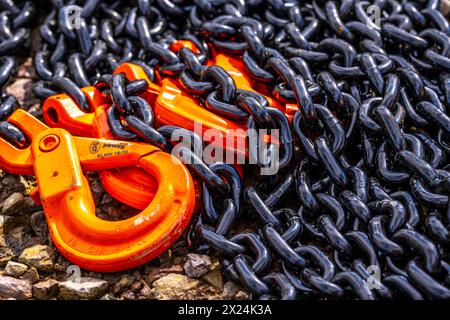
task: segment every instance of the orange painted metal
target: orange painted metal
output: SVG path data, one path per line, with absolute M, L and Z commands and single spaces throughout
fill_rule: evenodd
M 140 66 L 129 63 L 124 63 L 117 68 L 115 73 L 123 73 L 130 80 L 145 79 L 148 85 L 146 91 L 140 95 L 147 100 L 153 108 L 156 119 L 156 127 L 163 125 L 176 125 L 201 134 L 204 139 L 214 147 L 221 148 L 226 145 L 225 155 L 227 159 L 248 156 L 247 135 L 245 125 L 221 117 L 202 107 L 196 99 L 183 91 L 176 80 L 168 78 L 160 79 L 160 86 L 150 80 Z M 86 96 L 91 107 L 91 113 L 84 113 L 67 94 L 59 94 L 48 98 L 43 104 L 43 113 L 46 123 L 53 127 L 63 128 L 74 134 L 82 136 L 114 139 L 107 124 L 105 111 L 110 105 L 108 100 L 94 87 L 81 88 Z M 137 168 L 120 168 L 118 169 L 99 172 L 103 184 L 107 192 L 120 201 L 135 208 L 142 209 L 149 203 L 154 194 L 156 181 Z M 240 89 L 254 91 L 251 79 L 241 71 L 244 67 L 241 61 L 235 58 L 218 53 L 213 53 L 214 59 L 208 63 L 219 65 L 229 72 Z M 197 54 L 198 50 L 192 42 L 180 40 L 173 43 L 170 47 L 175 53 L 183 47 L 188 47 Z M 288 114 L 288 110 L 276 100 L 266 96 L 270 104 Z M 211 135 L 220 138 L 208 140 Z M 242 173 L 242 168 L 236 164 L 238 171 Z M 195 127 L 201 124 L 201 130 Z
M 92 111 L 87 113 L 81 110 L 72 98 L 65 94 L 60 94 L 52 96 L 46 99 L 42 108 L 44 120 L 50 127 L 57 128 L 62 128 L 73 134 L 78 136 L 110 139 L 114 139 L 107 123 L 107 119 L 106 110 L 110 107 L 110 103 L 101 93 L 97 88 L 90 86 L 81 89 L 87 98 Z M 127 205 L 140 210 L 144 209 L 150 202 L 154 196 L 158 184 L 155 178 L 145 173 L 142 169 L 134 167 L 125 167 L 109 170 L 99 171 L 99 176 L 106 191 L 113 197 Z
M 225 147 L 225 152 L 233 154 L 237 157 L 248 157 L 247 133 L 245 124 L 226 119 L 202 107 L 197 99 L 184 91 L 177 79 L 165 78 L 159 80 L 160 87 L 149 80 L 141 66 L 130 63 L 124 63 L 115 70 L 115 74 L 123 73 L 131 81 L 143 79 L 147 81 L 150 88 L 140 95 L 147 100 L 154 110 L 157 127 L 163 125 L 175 125 L 200 133 L 203 137 L 213 135 L 219 138 L 206 142 L 217 148 Z M 290 122 L 298 109 L 297 104 L 285 104 L 273 98 L 267 87 L 253 82 L 249 76 L 244 72 L 245 68 L 242 61 L 235 57 L 213 51 L 212 58 L 208 60 L 207 64 L 220 66 L 230 74 L 239 89 L 260 93 L 268 100 L 269 104 L 285 113 Z M 170 48 L 177 52 L 182 46 L 194 47 L 189 41 L 179 41 Z M 197 130 L 195 125 L 200 126 Z
M 44 208 L 51 236 L 56 246 L 67 259 L 85 269 L 100 272 L 112 272 L 132 268 L 148 261 L 166 250 L 181 234 L 187 225 L 195 207 L 195 190 L 192 179 L 187 169 L 179 160 L 151 145 L 140 143 L 72 136 L 65 130 L 58 128 L 50 128 L 20 108 L 10 116 L 8 121 L 23 130 L 31 143 L 29 147 L 19 150 L 0 137 L 0 165 L 3 169 L 16 174 L 35 174 L 38 183 L 40 200 Z M 95 206 L 88 182 L 82 172 L 106 170 L 137 165 L 158 182 L 158 188 L 152 200 L 144 210 L 131 218 L 119 221 L 105 221 L 95 216 Z
M 170 46 L 170 50 L 176 53 L 184 47 L 185 47 L 191 50 L 193 53 L 198 54 L 200 53 L 200 51 L 194 43 L 188 40 L 175 40 Z
M 247 134 L 245 126 L 222 117 L 202 107 L 196 99 L 182 89 L 176 80 L 168 78 L 163 78 L 161 82 L 160 90 L 157 96 L 152 87 L 140 96 L 148 100 L 153 109 L 155 116 L 156 127 L 164 125 L 175 125 L 199 133 L 202 137 L 206 134 L 213 135 L 220 138 L 209 142 L 213 146 L 219 148 L 226 146 L 225 150 L 233 154 L 243 157 L 247 156 L 247 145 L 246 140 Z M 152 82 L 151 83 L 140 66 L 129 63 L 124 63 L 116 69 L 115 74 L 122 73 L 131 81 L 145 79 L 151 86 Z
M 298 109 L 297 104 L 287 104 L 283 103 L 278 100 L 271 97 L 271 93 L 266 85 L 254 82 L 245 72 L 246 68 L 240 58 L 213 51 L 212 59 L 208 60 L 208 65 L 216 65 L 221 67 L 228 72 L 235 82 L 238 89 L 256 92 L 265 97 L 269 103 L 269 105 L 280 110 L 287 116 L 290 122 Z

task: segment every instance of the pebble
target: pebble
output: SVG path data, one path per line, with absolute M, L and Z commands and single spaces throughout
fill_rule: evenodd
M 215 288 L 219 290 L 222 290 L 223 284 L 223 279 L 221 271 L 218 269 L 215 270 L 212 270 L 207 273 L 201 277 L 202 278 L 200 279 L 209 284 Z
M 130 286 L 130 290 L 135 293 L 137 293 L 142 289 L 143 285 L 142 281 L 136 281 Z
M 28 57 L 25 61 L 18 69 L 17 74 L 17 78 L 31 78 L 35 77 L 35 74 L 33 66 L 33 59 L 30 57 Z
M 150 268 L 146 268 L 146 272 L 147 276 L 146 278 L 147 282 L 151 284 L 152 283 L 156 280 L 170 273 L 176 273 L 180 274 L 183 273 L 183 269 L 181 265 L 173 265 L 173 266 L 166 268 L 156 268 L 152 267 Z
M 23 263 L 31 267 L 35 267 L 38 271 L 49 272 L 53 270 L 54 263 L 52 257 L 52 251 L 50 247 L 46 245 L 36 245 L 25 249 L 19 257 L 19 262 Z
M 440 3 L 440 10 L 444 16 L 448 17 L 446 18 L 450 17 L 450 0 L 441 0 Z
M 32 229 L 35 233 L 38 236 L 42 238 L 46 239 L 48 235 L 48 229 L 47 225 L 44 211 L 37 211 L 32 214 L 30 218 L 30 224 Z
M 11 84 L 6 87 L 6 92 L 11 95 L 15 96 L 20 103 L 25 107 L 29 107 L 31 104 L 35 103 L 36 99 L 34 98 L 34 94 L 32 93 L 31 88 L 33 84 L 33 79 L 25 78 L 16 78 Z
M 28 269 L 28 266 L 21 263 L 16 262 L 12 261 L 8 261 L 8 262 L 5 268 L 4 273 L 6 275 L 14 277 L 19 277 L 25 274 Z
M 130 290 L 126 291 L 123 297 L 126 300 L 135 300 L 136 298 L 135 293 Z
M 4 227 L 8 218 L 9 217 L 0 215 L 0 235 L 3 235 L 4 233 Z
M 139 293 L 139 297 L 142 299 L 150 299 L 152 292 L 151 294 L 151 289 L 144 281 L 143 286 Z
M 32 288 L 31 284 L 27 281 L 7 276 L 0 276 L 0 298 L 5 299 L 9 299 L 11 298 L 21 300 L 30 299 L 32 296 Z
M 117 298 L 112 295 L 108 293 L 109 294 L 106 294 L 99 299 L 101 300 L 118 300 Z
M 22 277 L 23 280 L 26 280 L 32 284 L 33 284 L 37 283 L 40 279 L 40 278 L 39 274 L 36 268 L 33 267 L 29 269 Z
M 180 274 L 170 273 L 153 282 L 153 287 L 152 292 L 155 299 L 163 300 L 184 299 L 188 295 L 190 290 L 197 288 L 199 284 L 199 281 Z
M 43 300 L 48 300 L 57 296 L 59 289 L 59 282 L 53 279 L 50 279 L 37 283 L 32 286 L 32 291 L 33 297 L 34 299 Z
M 249 298 L 249 294 L 243 291 L 239 291 L 234 295 L 234 299 L 239 300 L 248 300 Z
M 10 248 L 5 245 L 4 246 L 0 245 L 0 266 L 4 266 L 5 265 L 14 257 L 14 253 Z M 0 239 L 4 240 L 3 237 Z
M 16 192 L 11 195 L 5 200 L 3 204 L 1 213 L 8 216 L 10 215 L 14 215 L 18 214 L 24 209 L 25 199 L 21 193 Z
M 17 243 L 23 243 L 24 241 L 25 234 L 24 230 L 24 226 L 20 226 L 13 228 L 8 234 L 10 239 Z
M 210 270 L 212 265 L 210 257 L 207 255 L 201 254 L 189 253 L 187 256 L 187 260 L 183 267 L 186 274 L 188 276 L 191 278 L 198 278 L 205 274 Z
M 58 298 L 66 300 L 83 299 L 97 299 L 103 296 L 106 292 L 108 288 L 108 282 L 104 280 L 88 277 L 81 277 L 79 282 L 67 281 L 59 283 L 59 291 Z
M 18 176 L 9 174 L 6 174 L 2 179 L 2 183 L 3 185 L 8 187 L 17 186 L 24 186 L 20 184 L 20 182 Z
M 225 299 L 230 299 L 237 293 L 239 289 L 236 284 L 231 281 L 227 281 L 223 286 L 222 297 Z
M 14 233 L 15 233 L 20 229 L 16 229 L 18 228 L 24 229 L 24 226 L 27 226 L 30 220 L 29 216 L 25 214 L 26 215 L 16 215 L 12 216 L 0 215 L 0 235 L 2 234 L 10 236 L 15 237 Z
M 120 280 L 115 283 L 111 291 L 112 291 L 112 293 L 116 294 L 124 291 L 133 284 L 134 280 L 135 280 L 133 276 L 126 274 L 120 278 Z
M 219 290 L 222 290 L 223 284 L 223 279 L 219 261 L 218 262 L 217 258 L 212 258 L 212 263 L 211 270 L 209 271 L 201 277 L 202 280 L 207 283 L 211 285 L 215 288 Z

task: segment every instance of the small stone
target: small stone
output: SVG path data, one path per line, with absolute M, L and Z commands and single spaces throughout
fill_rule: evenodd
M 119 281 L 115 283 L 111 291 L 115 294 L 125 291 L 130 286 L 131 286 L 134 281 L 135 280 L 133 276 L 126 274 L 122 276 Z
M 27 196 L 26 198 L 25 196 L 24 209 L 24 213 L 29 214 L 38 210 L 41 208 L 39 204 L 38 206 L 31 197 Z
M 440 3 L 440 10 L 442 14 L 448 18 L 449 16 L 450 18 L 450 0 L 441 0 Z
M 30 57 L 26 59 L 26 60 L 23 64 L 19 66 L 17 73 L 17 78 L 32 78 L 35 76 L 34 74 L 32 58 Z
M 189 292 L 189 291 L 194 289 L 198 287 L 199 281 L 180 274 L 171 273 L 153 282 L 153 287 L 152 292 L 155 298 L 161 300 L 185 299 Z
M 50 247 L 46 245 L 36 245 L 25 249 L 22 253 L 19 258 L 19 262 L 23 263 L 31 267 L 35 267 L 37 270 L 45 272 L 52 272 L 54 264 L 52 257 L 52 251 Z
M 14 215 L 20 213 L 23 208 L 25 203 L 25 199 L 21 193 L 15 192 L 17 193 L 14 193 L 5 200 L 3 204 L 2 210 L 2 214 L 5 215 Z
M 201 277 L 201 279 L 215 288 L 219 290 L 222 290 L 223 282 L 222 274 L 219 268 L 215 270 L 212 270 L 207 273 Z
M 248 300 L 249 298 L 249 294 L 243 291 L 238 291 L 234 296 L 233 298 L 237 300 Z
M 9 238 L 15 241 L 16 242 L 21 243 L 25 242 L 23 240 L 25 235 L 24 228 L 23 226 L 20 226 L 13 229 L 9 232 Z
M 36 268 L 33 267 L 29 269 L 22 277 L 23 280 L 26 280 L 32 284 L 33 284 L 37 283 L 40 279 L 40 277 L 38 271 L 37 272 Z
M 151 288 L 145 283 L 143 283 L 143 286 L 139 293 L 139 298 L 148 299 L 151 297 Z
M 102 184 L 100 179 L 99 179 L 98 175 L 90 175 L 88 176 L 89 180 L 89 184 L 93 193 L 98 193 L 103 195 L 105 192 L 105 191 Z
M 135 270 L 131 275 L 137 280 L 139 280 L 141 278 L 141 274 L 139 270 Z
M 9 217 L 0 215 L 0 235 L 3 235 L 4 233 L 4 227 Z
M 115 206 L 110 206 L 112 207 L 107 207 L 104 211 L 105 216 L 111 220 L 120 220 L 123 214 L 123 211 L 119 208 Z
M 31 285 L 28 281 L 17 279 L 7 276 L 0 276 L 0 298 L 5 299 L 10 299 L 10 298 L 22 300 L 29 299 L 32 297 L 32 289 Z
M 66 300 L 83 299 L 97 299 L 103 296 L 106 292 L 108 288 L 108 282 L 104 280 L 87 277 L 81 277 L 79 282 L 74 282 L 70 281 L 60 282 L 59 285 L 60 292 L 59 290 L 58 298 Z
M 147 275 L 146 279 L 148 283 L 152 284 L 154 281 L 170 273 L 174 273 L 181 274 L 183 273 L 183 269 L 181 265 L 174 265 L 168 268 L 156 268 L 152 267 L 146 268 L 145 272 Z
M 126 300 L 135 300 L 136 298 L 135 293 L 130 290 L 126 291 L 123 297 Z
M 57 272 L 66 272 L 69 265 L 70 264 L 63 264 L 55 263 L 53 270 Z
M 9 261 L 6 266 L 4 272 L 5 275 L 16 277 L 19 277 L 26 273 L 27 269 L 28 271 L 28 266 L 24 265 L 24 264 L 12 261 Z
M 143 287 L 143 283 L 140 281 L 136 281 L 130 286 L 130 290 L 134 292 L 134 293 L 138 293 L 142 288 Z
M 59 289 L 59 285 L 58 287 L 59 282 L 53 279 L 49 279 L 35 284 L 32 287 L 33 298 L 35 299 L 42 300 L 47 300 L 53 298 L 57 296 Z
M 223 281 L 222 273 L 220 269 L 220 264 L 216 257 L 211 258 L 212 262 L 211 270 L 202 276 L 201 279 L 215 288 L 222 291 Z
M 108 294 L 106 294 L 99 299 L 101 300 L 119 300 L 113 296 L 114 295 Z
M 103 195 L 101 200 L 100 205 L 105 205 L 110 204 L 113 200 L 112 196 L 109 194 L 107 193 Z
M 32 229 L 38 237 L 47 238 L 48 233 L 48 229 L 45 216 L 44 211 L 37 211 L 32 214 L 30 218 L 30 222 Z
M 10 237 L 14 237 L 15 239 L 20 238 L 24 235 L 19 233 L 23 232 L 24 227 L 28 225 L 30 218 L 28 215 L 18 215 L 10 216 L 0 215 L 0 234 L 8 235 Z
M 4 266 L 5 265 L 14 257 L 14 253 L 13 252 L 9 247 L 5 246 L 1 246 L 0 249 L 0 266 Z
M 103 279 L 107 281 L 110 285 L 114 285 L 116 282 L 120 281 L 121 277 L 123 277 L 124 273 L 122 272 L 115 272 L 113 273 L 106 273 L 103 275 Z
M 238 291 L 239 290 L 235 283 L 232 282 L 232 281 L 228 281 L 223 285 L 223 289 L 222 296 L 224 299 L 231 299 Z
M 35 103 L 36 99 L 33 99 L 33 94 L 31 90 L 34 80 L 27 78 L 16 78 L 11 84 L 6 87 L 6 92 L 11 95 L 15 96 L 22 106 L 23 104 L 26 109 L 30 104 Z
M 4 176 L 1 182 L 6 187 L 15 185 L 19 179 L 16 175 L 10 175 L 8 174 Z M 2 171 L 3 173 L 5 172 L 3 171 Z
M 187 260 L 183 267 L 186 274 L 187 275 L 192 278 L 198 278 L 206 273 L 210 270 L 212 265 L 210 257 L 207 255 L 201 254 L 189 253 L 187 256 Z

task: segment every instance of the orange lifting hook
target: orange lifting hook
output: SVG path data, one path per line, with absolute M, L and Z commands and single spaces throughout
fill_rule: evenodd
M 44 120 L 51 127 L 62 128 L 78 136 L 110 139 L 114 139 L 107 123 L 107 116 L 106 111 L 111 105 L 97 88 L 90 86 L 81 89 L 87 98 L 89 106 L 91 107 L 91 112 L 87 113 L 81 110 L 72 98 L 66 94 L 58 94 L 45 99 L 42 109 Z M 115 198 L 128 206 L 142 210 L 147 206 L 153 197 L 158 185 L 155 179 L 147 174 L 142 169 L 135 167 L 126 167 L 109 170 L 100 171 L 99 175 L 105 190 Z
M 23 110 L 18 109 L 7 120 L 21 129 L 32 143 L 26 149 L 18 149 L 0 137 L 0 165 L 7 171 L 17 174 L 34 174 L 37 179 L 41 201 L 44 208 L 51 236 L 56 246 L 67 259 L 85 269 L 100 272 L 114 272 L 134 267 L 146 262 L 163 252 L 178 238 L 188 223 L 195 207 L 195 195 L 193 181 L 187 169 L 179 160 L 155 147 L 147 144 L 112 140 L 106 140 L 73 136 L 63 129 L 51 129 Z M 138 166 L 158 181 L 158 188 L 151 203 L 139 214 L 122 221 L 105 221 L 95 216 L 95 206 L 87 180 L 82 171 L 96 171 L 129 166 Z
M 92 86 L 81 88 L 87 98 L 89 106 L 91 107 L 91 112 L 87 113 L 81 110 L 71 97 L 66 94 L 60 94 L 52 96 L 46 99 L 43 105 L 43 115 L 46 123 L 52 127 L 56 127 L 63 128 L 74 134 L 81 136 L 114 139 L 107 123 L 106 114 L 106 110 L 110 107 L 110 103 L 98 89 Z M 101 171 L 99 174 L 106 191 L 120 201 L 130 206 L 138 209 L 142 209 L 146 207 L 152 198 L 158 183 L 139 168 L 117 168 L 119 169 Z M 143 70 L 138 68 L 131 68 L 130 70 L 135 78 L 146 78 L 148 86 L 146 91 L 143 95 L 151 105 L 155 104 L 156 97 L 160 95 L 161 89 L 158 85 L 150 81 Z M 178 40 L 172 44 L 171 49 L 176 52 L 183 47 L 187 47 L 198 54 L 198 48 L 190 41 Z M 177 90 L 174 94 L 175 101 L 189 103 L 194 102 L 194 100 L 186 95 L 182 95 Z M 163 124 L 170 124 L 172 119 L 166 119 L 162 120 Z M 173 124 L 179 125 L 177 117 Z M 195 101 L 194 110 L 199 107 Z M 175 87 L 169 86 L 169 88 L 178 89 Z M 219 119 L 219 117 L 214 115 L 215 119 Z

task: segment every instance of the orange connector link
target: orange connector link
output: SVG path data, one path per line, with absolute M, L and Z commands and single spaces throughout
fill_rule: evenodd
M 113 272 L 135 267 L 152 259 L 167 249 L 181 234 L 189 222 L 195 206 L 195 193 L 193 181 L 187 169 L 179 160 L 155 147 L 148 144 L 72 136 L 65 130 L 57 128 L 49 128 L 31 115 L 20 109 L 10 116 L 8 121 L 20 128 L 31 142 L 27 148 L 18 149 L 0 137 L 0 166 L 6 171 L 17 174 L 34 174 L 38 183 L 40 199 L 44 209 L 51 236 L 55 245 L 68 260 L 86 269 L 99 272 Z M 144 210 L 133 217 L 120 221 L 105 221 L 95 216 L 95 206 L 88 182 L 82 172 L 97 171 L 130 166 L 138 166 L 158 182 L 158 187 L 152 200 Z
M 242 61 L 242 59 L 221 53 L 213 52 L 213 59 L 208 60 L 208 65 L 216 65 L 221 67 L 228 72 L 235 82 L 237 88 L 258 93 L 266 98 L 270 106 L 278 109 L 286 115 L 290 122 L 298 109 L 298 104 L 289 103 L 285 104 L 271 97 L 271 94 L 266 85 L 254 83 L 250 77 L 242 70 L 246 69 Z
M 247 134 L 245 126 L 224 118 L 202 107 L 196 99 L 181 89 L 176 80 L 168 78 L 162 79 L 159 93 L 152 89 L 155 84 L 150 81 L 141 67 L 131 63 L 123 63 L 115 70 L 115 74 L 123 73 L 130 81 L 145 79 L 148 83 L 150 87 L 141 96 L 149 102 L 153 109 L 155 116 L 156 127 L 164 125 L 175 125 L 193 131 L 195 130 L 195 124 L 201 124 L 202 134 L 212 129 L 222 136 L 222 139 L 210 142 L 219 148 L 224 146 L 232 152 L 241 156 L 246 156 L 248 153 L 247 148 L 242 149 L 238 147 L 241 141 L 246 141 Z

